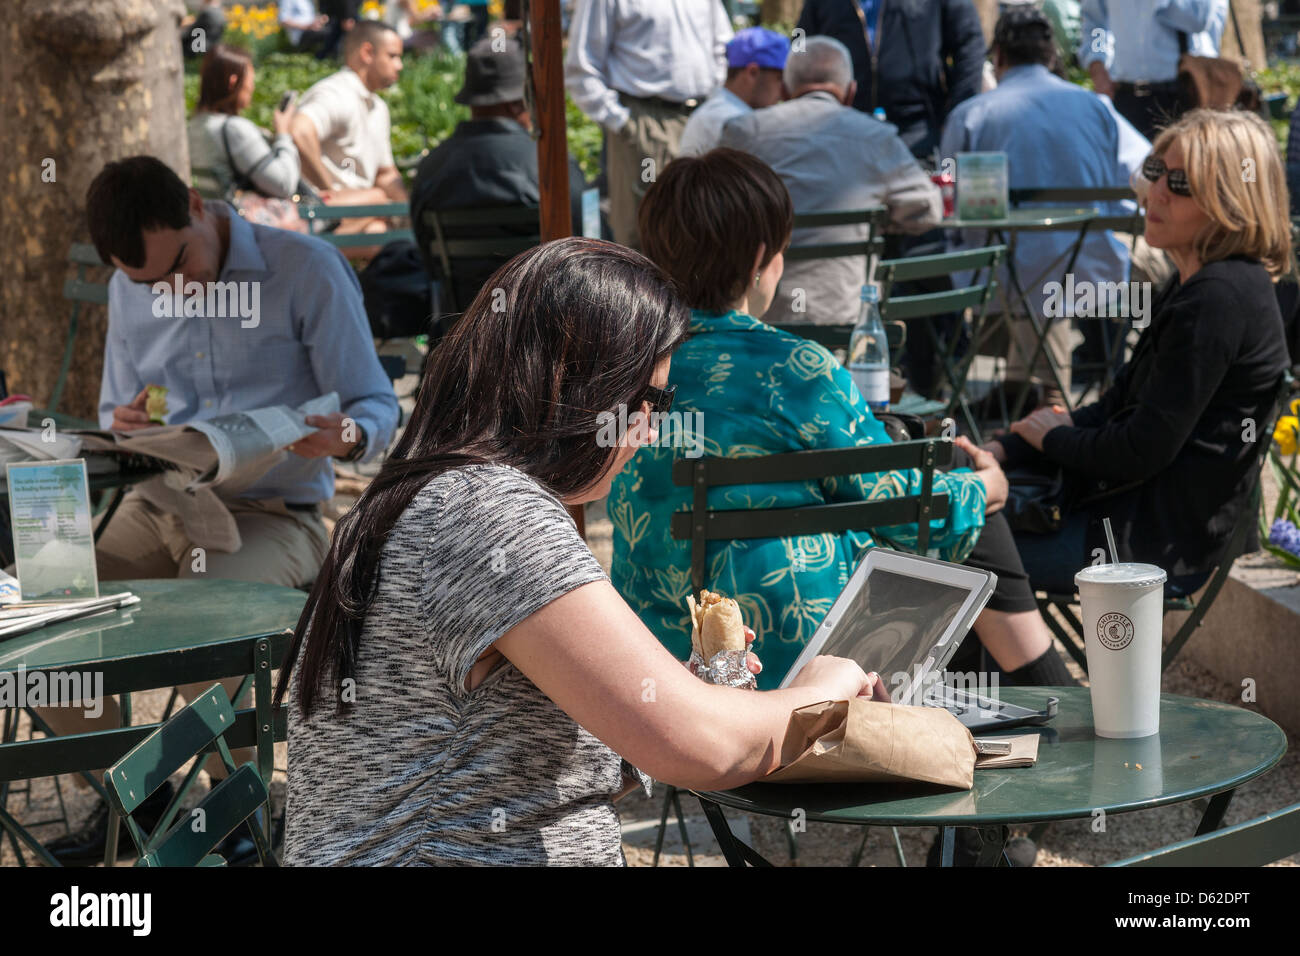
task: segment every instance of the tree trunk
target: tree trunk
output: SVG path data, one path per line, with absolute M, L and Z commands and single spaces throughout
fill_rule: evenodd
M 0 199 L 0 367 L 7 375 L 10 391 L 30 394 L 40 406 L 49 400 L 62 359 L 72 304 L 61 298 L 64 281 L 72 275 L 67 258 L 71 243 L 88 241 L 84 198 L 90 182 L 108 160 L 149 153 L 169 164 L 188 182 L 189 166 L 178 26 L 184 11 L 182 0 L 8 0 L 0 32 L 0 153 L 7 162 Z M 82 307 L 75 350 L 60 412 L 94 418 L 101 376 L 106 314 L 104 307 Z M 106 269 L 93 277 L 107 278 Z
M 760 22 L 766 26 L 779 25 L 786 25 L 793 27 L 798 20 L 804 4 L 804 0 L 762 0 L 760 10 Z

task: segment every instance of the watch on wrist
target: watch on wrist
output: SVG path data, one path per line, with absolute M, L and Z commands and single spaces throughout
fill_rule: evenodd
M 358 440 L 346 456 L 342 456 L 339 460 L 346 462 L 355 462 L 360 460 L 365 455 L 368 444 L 368 436 L 363 426 L 357 422 L 356 427 L 358 434 Z

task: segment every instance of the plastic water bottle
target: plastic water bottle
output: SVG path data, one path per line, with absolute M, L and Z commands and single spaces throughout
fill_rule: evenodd
M 882 122 L 886 122 L 886 113 L 883 107 L 878 106 L 872 111 L 873 118 Z
M 890 388 L 890 359 L 886 334 L 878 307 L 879 287 L 874 283 L 863 284 L 860 296 L 861 303 L 858 318 L 850 339 L 847 367 L 862 396 L 873 412 L 885 411 L 889 408 Z

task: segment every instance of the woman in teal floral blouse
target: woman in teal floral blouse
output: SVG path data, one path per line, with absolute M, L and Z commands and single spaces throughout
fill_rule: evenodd
M 673 355 L 669 381 L 677 387 L 673 415 L 680 411 L 683 427 L 662 429 L 657 443 L 642 448 L 613 483 L 607 506 L 614 527 L 613 583 L 658 638 L 682 660 L 689 655 L 690 543 L 670 536 L 670 515 L 690 507 L 690 490 L 671 483 L 672 462 L 680 456 L 748 457 L 815 448 L 848 447 L 890 441 L 882 425 L 870 412 L 847 371 L 820 345 L 765 325 L 759 318 L 768 308 L 781 275 L 792 224 L 791 201 L 779 178 L 765 163 L 740 151 L 721 148 L 698 158 L 680 158 L 668 166 L 642 202 L 639 227 L 646 254 L 676 280 L 693 312 L 688 339 Z M 738 600 L 746 621 L 758 635 L 754 648 L 764 664 L 759 687 L 775 687 L 827 613 L 865 550 L 876 544 L 915 551 L 917 526 L 911 525 L 865 532 L 709 542 L 706 586 Z M 1071 683 L 1038 614 L 1004 520 L 998 517 L 996 552 L 980 565 L 996 570 L 1002 585 L 975 628 L 1012 683 Z M 930 555 L 954 562 L 968 561 L 980 540 L 988 512 L 996 512 L 1006 498 L 1006 480 L 991 456 L 959 437 L 975 466 L 934 475 L 935 491 L 949 495 L 949 517 L 931 523 Z M 811 481 L 711 489 L 710 508 L 787 507 L 898 496 L 919 491 L 920 472 L 899 471 Z

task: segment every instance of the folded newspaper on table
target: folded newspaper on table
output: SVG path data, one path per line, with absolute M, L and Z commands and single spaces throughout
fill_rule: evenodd
M 166 425 L 125 432 L 65 429 L 45 434 L 42 429 L 17 429 L 0 427 L 0 461 L 20 456 L 29 459 L 64 459 L 96 454 L 141 456 L 166 464 L 168 470 L 139 484 L 136 491 L 163 510 L 179 516 L 191 541 L 197 546 L 227 552 L 238 551 L 242 543 L 235 521 L 224 501 L 238 495 L 288 456 L 287 446 L 319 430 L 305 423 L 306 416 L 331 414 L 340 410 L 338 394 L 331 392 L 293 408 L 280 405 L 227 414 L 179 425 Z

